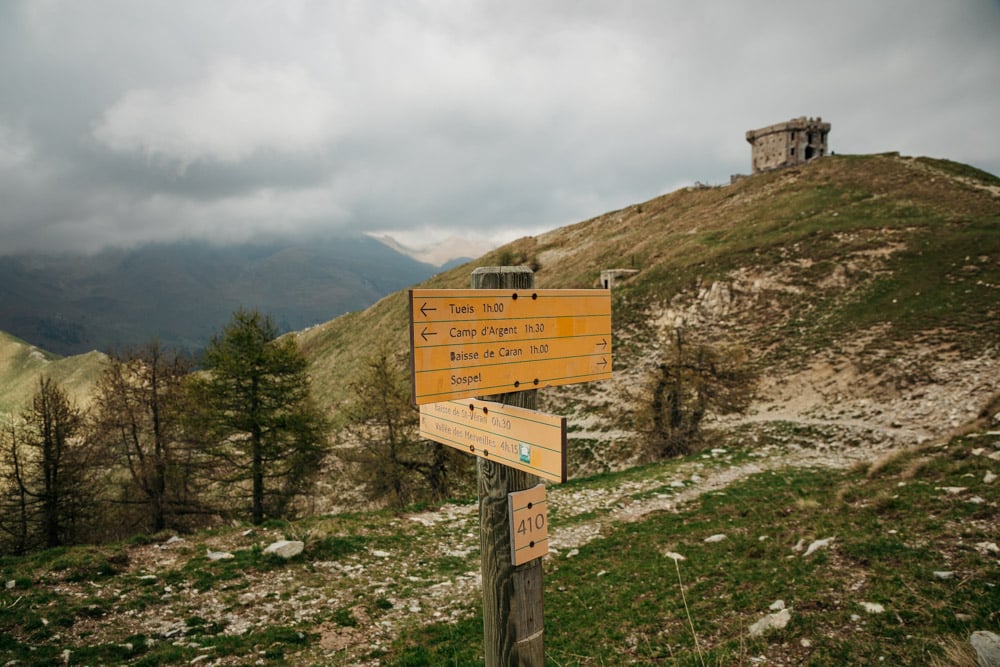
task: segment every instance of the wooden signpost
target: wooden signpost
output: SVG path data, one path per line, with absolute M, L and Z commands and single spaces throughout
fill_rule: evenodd
M 526 267 L 481 267 L 472 272 L 472 290 L 410 290 L 410 330 L 414 403 L 420 406 L 421 436 L 477 455 L 485 658 L 486 667 L 521 665 L 541 667 L 545 663 L 541 556 L 548 552 L 548 517 L 543 478 L 556 482 L 566 481 L 566 419 L 536 412 L 536 388 L 611 378 L 612 371 L 611 307 L 609 290 L 534 290 L 534 274 Z
M 548 512 L 545 486 L 541 484 L 529 489 L 508 494 L 511 541 L 511 558 L 513 566 L 518 566 L 548 554 Z
M 566 482 L 566 419 L 522 408 L 474 399 L 465 399 L 420 405 L 420 436 L 555 482 Z
M 457 398 L 510 392 L 611 378 L 612 369 L 611 346 L 611 307 L 609 290 L 545 290 L 521 289 L 442 290 L 416 289 L 410 291 L 412 370 L 414 402 L 419 405 Z

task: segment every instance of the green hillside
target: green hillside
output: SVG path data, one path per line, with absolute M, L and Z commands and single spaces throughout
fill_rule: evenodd
M 541 400 L 571 413 L 584 400 L 594 409 L 595 390 L 606 396 L 595 407 L 629 404 L 628 392 L 654 358 L 664 332 L 679 322 L 701 337 L 744 344 L 772 384 L 827 355 L 846 358 L 874 381 L 889 372 L 909 374 L 913 355 L 930 351 L 968 359 L 986 354 L 995 364 L 1000 333 L 1000 178 L 950 161 L 887 155 L 834 156 L 799 167 L 752 176 L 728 186 L 687 188 L 539 236 L 520 239 L 475 262 L 436 276 L 422 287 L 467 288 L 473 267 L 515 263 L 536 267 L 536 285 L 541 288 L 596 288 L 602 269 L 635 269 L 639 272 L 613 290 L 616 382 L 549 390 Z M 406 295 L 400 291 L 364 311 L 347 315 L 299 334 L 324 400 L 334 409 L 375 338 L 384 338 L 403 351 L 408 344 Z
M 41 350 L 4 332 L 0 332 L 0 416 L 20 412 L 37 390 L 40 376 L 45 375 L 59 383 L 79 406 L 84 407 L 90 403 L 90 391 L 103 369 L 105 355 L 95 352 L 63 358 Z
M 636 270 L 613 286 L 614 379 L 539 391 L 540 409 L 568 417 L 569 482 L 549 487 L 550 554 L 543 560 L 546 660 L 561 665 L 893 664 L 976 665 L 969 636 L 1000 624 L 1000 434 L 1000 178 L 950 161 L 884 155 L 833 157 L 715 187 L 692 187 L 512 244 L 421 284 L 431 288 L 467 288 L 474 266 L 532 265 L 538 288 L 595 288 L 604 269 Z M 310 515 L 294 522 L 234 525 L 188 534 L 137 535 L 127 543 L 54 549 L 23 557 L 0 557 L 0 664 L 482 665 L 483 658 L 478 516 L 472 497 L 399 511 L 366 506 L 341 462 L 333 461 L 310 500 Z M 633 410 L 643 401 L 642 386 L 678 328 L 690 339 L 743 346 L 761 376 L 759 397 L 746 415 L 709 420 L 709 444 L 686 456 L 645 464 L 637 453 Z M 406 292 L 397 292 L 362 310 L 295 334 L 309 359 L 318 399 L 335 416 L 361 366 L 381 344 L 408 349 Z M 59 370 L 84 393 L 101 365 L 97 354 L 58 360 L 6 335 L 0 339 L 0 407 L 23 403 L 40 372 Z M 305 551 L 287 562 L 266 553 L 267 545 L 282 539 L 302 540 Z

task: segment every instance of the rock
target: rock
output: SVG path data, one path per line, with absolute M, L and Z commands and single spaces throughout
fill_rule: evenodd
M 983 483 L 987 485 L 992 484 L 996 480 L 998 476 L 991 471 L 987 471 L 984 476 Z
M 955 571 L 934 571 L 933 576 L 938 579 L 944 580 L 951 579 L 955 576 Z
M 963 493 L 967 491 L 967 487 L 936 487 L 937 489 L 942 490 L 949 494 L 953 495 L 957 495 Z
M 779 629 L 786 627 L 791 617 L 789 609 L 781 609 L 781 610 L 767 615 L 762 618 L 750 626 L 749 631 L 750 636 L 760 636 L 770 630 Z
M 674 552 L 668 551 L 664 553 L 664 556 L 671 559 L 675 561 L 683 561 L 687 559 L 681 554 Z
M 298 555 L 302 553 L 304 549 L 304 542 L 296 540 L 291 541 L 287 540 L 280 540 L 267 546 L 263 552 L 266 555 L 270 554 L 286 560 Z
M 970 637 L 970 642 L 976 652 L 979 667 L 1000 667 L 1000 636 L 990 631 L 975 631 Z
M 574 548 L 567 552 L 566 558 L 570 558 L 579 555 L 579 549 Z
M 805 552 L 804 556 L 807 557 L 819 549 L 823 549 L 828 547 L 833 540 L 835 540 L 835 536 L 823 539 L 813 541 L 808 547 Z
M 218 561 L 222 560 L 233 559 L 234 557 L 233 553 L 222 551 L 213 551 L 209 549 L 206 549 L 206 557 L 211 561 Z
M 772 611 L 779 611 L 785 608 L 785 604 L 783 600 L 779 599 L 772 603 L 768 608 Z
M 1000 546 L 999 548 L 995 542 L 980 542 L 975 544 L 975 549 L 983 555 L 1000 555 Z
M 723 534 L 715 534 L 704 539 L 704 543 L 717 543 L 726 540 L 727 536 Z
M 884 613 L 885 609 L 883 605 L 878 603 L 867 602 L 862 602 L 858 603 L 863 607 L 867 613 L 872 614 L 879 614 Z
M 16 581 L 14 580 L 7 580 L 5 584 L 6 589 L 11 590 L 15 588 L 16 586 Z
M 179 536 L 174 535 L 164 542 L 164 545 L 171 545 L 180 542 L 184 542 L 183 538 L 177 537 Z

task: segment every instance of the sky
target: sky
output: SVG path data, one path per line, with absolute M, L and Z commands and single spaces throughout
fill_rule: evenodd
M 350 231 L 386 234 L 411 247 L 438 243 L 451 236 L 492 245 L 579 221 L 696 183 L 721 184 L 751 168 L 745 131 L 803 115 L 832 123 L 828 148 L 837 153 L 898 152 L 953 159 L 1000 175 L 1000 0 L 761 0 L 757 1 L 493 0 L 3 0 L 0 4 L 0 253 L 83 251 L 181 239 L 238 242 Z

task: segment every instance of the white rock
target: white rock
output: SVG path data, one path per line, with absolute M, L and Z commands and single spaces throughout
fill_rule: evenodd
M 955 571 L 934 571 L 933 576 L 938 579 L 944 580 L 951 579 L 955 576 Z
M 304 542 L 295 540 L 291 541 L 287 540 L 280 540 L 271 544 L 263 550 L 264 555 L 271 554 L 287 560 L 302 553 L 304 549 Z
M 772 603 L 768 608 L 772 611 L 777 611 L 785 609 L 785 604 L 783 600 L 779 599 Z
M 812 647 L 812 641 L 806 638 L 802 638 L 804 639 L 801 639 L 800 644 L 803 648 L 808 648 Z
M 674 552 L 668 551 L 664 553 L 664 556 L 671 559 L 675 561 L 683 561 L 687 559 L 681 554 Z
M 949 494 L 953 495 L 957 495 L 962 493 L 966 491 L 968 487 L 936 487 L 937 489 L 942 490 Z
M 373 557 L 380 558 L 388 558 L 391 554 L 388 552 L 380 550 L 372 550 L 371 553 Z
M 683 488 L 685 485 L 683 481 L 675 480 L 670 483 L 671 488 Z
M 578 555 L 579 555 L 579 549 L 574 548 L 569 551 L 566 556 L 568 558 L 574 557 Z
M 800 539 L 792 548 L 793 551 L 797 552 L 801 552 L 805 547 L 805 541 L 804 539 Z
M 750 636 L 760 636 L 772 629 L 781 629 L 786 627 L 791 617 L 789 609 L 781 609 L 781 610 L 767 615 L 762 618 L 750 626 L 749 631 Z
M 805 552 L 804 556 L 808 556 L 820 549 L 823 549 L 829 547 L 830 543 L 835 540 L 835 536 L 823 539 L 813 541 L 808 547 Z
M 704 539 L 704 543 L 717 543 L 726 540 L 727 536 L 723 534 L 715 534 Z
M 859 604 L 864 608 L 867 613 L 872 614 L 879 614 L 884 613 L 885 609 L 883 605 L 878 603 L 866 602 L 860 602 Z
M 977 655 L 979 667 L 1000 667 L 1000 636 L 990 631 L 975 631 L 970 637 L 970 641 Z
M 977 496 L 972 496 L 974 497 L 969 498 L 967 502 L 974 504 L 983 504 L 987 501 L 981 497 Z
M 7 580 L 5 584 L 6 589 L 10 590 L 15 588 L 16 586 L 16 581 L 14 580 Z
M 183 540 L 184 539 L 179 537 L 175 535 L 171 537 L 165 542 L 164 541 L 164 545 L 169 545 L 185 541 Z
M 991 471 L 987 471 L 984 476 L 983 483 L 988 485 L 993 483 L 999 477 Z
M 213 551 L 209 549 L 206 549 L 206 554 L 207 558 L 211 561 L 217 561 L 222 560 L 233 559 L 234 557 L 233 553 L 222 551 Z
M 984 555 L 994 554 L 995 555 L 1000 555 L 1000 548 L 995 542 L 980 542 L 975 544 L 975 549 Z

